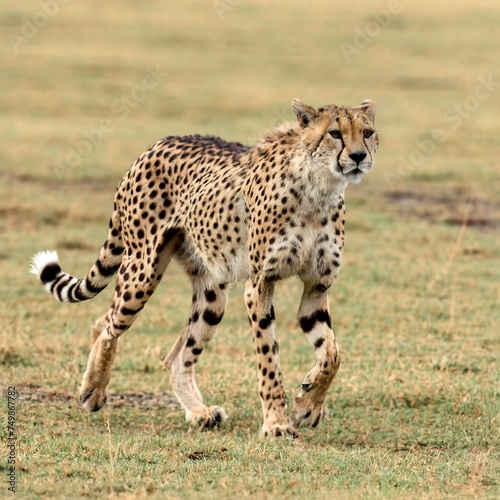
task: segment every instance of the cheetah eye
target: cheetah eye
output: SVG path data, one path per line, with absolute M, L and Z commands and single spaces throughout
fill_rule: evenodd
M 367 130 L 364 130 L 363 134 L 365 138 L 367 138 L 371 137 L 374 133 L 374 131 L 369 129 L 365 129 Z
M 340 131 L 338 130 L 333 130 L 329 131 L 329 133 L 333 138 L 337 139 L 341 139 L 342 137 L 342 135 Z

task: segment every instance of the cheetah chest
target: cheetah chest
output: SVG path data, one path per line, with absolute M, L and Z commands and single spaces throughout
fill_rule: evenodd
M 289 225 L 280 229 L 276 235 L 271 239 L 272 243 L 264 252 L 264 258 L 263 269 L 266 276 L 271 279 L 281 279 L 297 274 L 320 281 L 330 282 L 337 276 L 342 257 L 342 242 L 336 232 L 336 228 L 329 225 L 325 227 L 313 220 L 307 220 L 300 222 L 292 220 Z

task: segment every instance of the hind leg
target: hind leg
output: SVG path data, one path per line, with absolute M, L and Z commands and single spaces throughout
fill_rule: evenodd
M 80 389 L 80 400 L 83 406 L 89 411 L 98 411 L 106 402 L 106 387 L 109 383 L 112 365 L 116 354 L 118 339 L 132 324 L 156 288 L 171 258 L 171 251 L 163 245 L 160 254 L 154 253 L 148 260 L 138 261 L 124 259 L 118 273 L 115 295 L 110 311 L 96 322 L 92 332 L 93 344 Z
M 226 412 L 219 406 L 206 406 L 195 380 L 195 365 L 205 345 L 209 342 L 216 332 L 216 327 L 222 319 L 227 301 L 227 288 L 225 284 L 213 286 L 198 278 L 193 280 L 193 297 L 190 320 L 188 324 L 174 344 L 164 361 L 164 367 L 172 370 L 171 380 L 174 393 L 185 411 L 187 421 L 199 428 L 212 428 L 216 426 L 227 418 Z
M 91 331 L 91 346 L 93 345 L 98 337 L 103 332 L 110 322 L 111 318 L 114 308 L 114 304 L 112 304 L 111 307 L 106 314 L 100 317 L 93 325 Z

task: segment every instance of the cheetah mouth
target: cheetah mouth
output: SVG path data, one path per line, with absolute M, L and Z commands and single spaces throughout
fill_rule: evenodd
M 365 173 L 363 170 L 358 167 L 357 167 L 354 169 L 346 172 L 344 168 L 343 170 L 341 167 L 341 171 L 344 176 L 356 176 Z

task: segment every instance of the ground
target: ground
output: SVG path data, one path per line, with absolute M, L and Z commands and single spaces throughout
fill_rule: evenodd
M 500 487 L 500 396 L 499 239 L 500 217 L 497 58 L 499 12 L 494 1 L 455 2 L 452 10 L 435 2 L 401 2 L 385 25 L 380 13 L 396 3 L 364 2 L 340 7 L 329 1 L 291 7 L 288 1 L 236 3 L 207 2 L 157 3 L 151 9 L 138 11 L 134 2 L 120 2 L 120 8 L 95 1 L 63 5 L 36 33 L 22 28 L 41 8 L 38 2 L 4 3 L 1 18 L 3 33 L 24 36 L 25 43 L 4 35 L 1 90 L 0 271 L 0 366 L 3 408 L 7 409 L 7 385 L 17 387 L 17 491 L 23 497 L 77 495 L 207 497 L 312 495 L 345 498 L 494 498 Z M 129 165 L 148 145 L 167 134 L 208 133 L 248 143 L 268 128 L 293 117 L 289 102 L 295 97 L 318 106 L 330 103 L 354 105 L 368 97 L 378 102 L 377 125 L 380 141 L 376 165 L 358 186 L 348 187 L 345 255 L 339 280 L 331 292 L 333 323 L 344 354 L 343 363 L 330 392 L 330 419 L 314 430 L 305 430 L 299 443 L 256 441 L 260 415 L 253 347 L 240 286 L 233 290 L 220 332 L 200 360 L 198 380 L 208 402 L 225 406 L 230 418 L 219 432 L 191 433 L 170 396 L 169 375 L 159 364 L 189 316 L 190 285 L 173 265 L 138 321 L 123 339 L 114 368 L 109 406 L 96 416 L 84 412 L 75 398 L 89 351 L 91 322 L 106 310 L 112 289 L 87 304 L 56 304 L 28 272 L 30 255 L 39 250 L 57 248 L 65 269 L 81 277 L 89 268 L 106 236 L 114 189 Z M 283 373 L 290 400 L 313 356 L 295 320 L 301 285 L 292 279 L 278 287 L 275 307 Z

